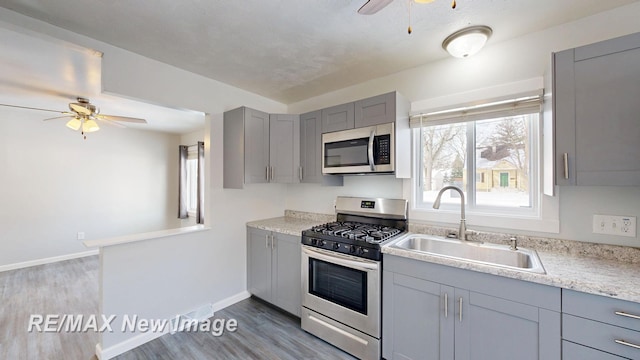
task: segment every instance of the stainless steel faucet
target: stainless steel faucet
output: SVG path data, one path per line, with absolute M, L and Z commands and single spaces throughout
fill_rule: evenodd
M 460 194 L 461 198 L 461 217 L 458 236 L 459 240 L 467 240 L 466 235 L 466 230 L 465 207 L 465 197 L 463 192 L 458 186 L 449 185 L 442 188 L 439 192 L 433 205 L 433 209 L 439 209 L 441 201 L 441 197 L 445 190 L 455 190 Z

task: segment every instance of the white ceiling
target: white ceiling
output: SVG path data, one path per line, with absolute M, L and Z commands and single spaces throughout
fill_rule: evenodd
M 429 4 L 413 4 L 412 17 L 413 34 L 407 35 L 409 0 L 397 0 L 377 14 L 368 16 L 357 15 L 357 10 L 366 0 L 226 0 L 192 0 L 188 1 L 162 0 L 147 1 L 61 0 L 2 0 L 0 6 L 49 23 L 282 102 L 288 104 L 344 87 L 427 63 L 448 56 L 441 48 L 441 41 L 449 34 L 468 25 L 484 24 L 493 28 L 494 34 L 488 45 L 633 2 L 628 0 L 458 0 L 456 10 L 451 9 L 449 0 L 439 0 Z

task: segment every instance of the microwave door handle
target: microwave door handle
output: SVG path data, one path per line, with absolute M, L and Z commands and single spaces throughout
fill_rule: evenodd
M 374 161 L 374 150 L 373 145 L 374 147 L 374 141 L 376 133 L 375 129 L 374 128 L 371 132 L 368 145 L 368 156 L 370 167 L 372 171 L 375 171 L 376 167 Z

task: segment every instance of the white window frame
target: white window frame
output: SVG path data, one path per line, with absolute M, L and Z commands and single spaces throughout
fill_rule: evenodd
M 543 155 L 543 118 L 546 114 L 541 113 L 539 120 L 534 128 L 536 133 L 531 144 L 531 152 L 536 151 L 536 159 L 532 159 L 532 173 L 535 178 L 535 190 L 532 189 L 532 211 L 522 211 L 515 213 L 512 209 L 487 207 L 483 206 L 470 209 L 466 209 L 466 222 L 469 229 L 473 230 L 488 231 L 494 229 L 518 230 L 533 233 L 559 233 L 559 198 L 543 195 L 542 186 L 544 180 L 542 163 Z M 460 219 L 460 204 L 444 204 L 436 210 L 418 200 L 422 195 L 422 189 L 418 187 L 421 181 L 422 161 L 419 130 L 413 130 L 412 137 L 412 179 L 404 181 L 403 188 L 405 198 L 412 200 L 409 212 L 409 219 L 415 222 L 449 227 L 458 226 Z M 467 173 L 475 179 L 475 164 L 473 164 L 474 171 Z M 449 108 L 456 107 L 449 104 Z M 478 91 L 479 95 L 483 91 Z

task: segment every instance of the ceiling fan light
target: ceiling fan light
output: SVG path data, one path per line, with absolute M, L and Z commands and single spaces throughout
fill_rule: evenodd
M 465 58 L 473 55 L 480 51 L 486 43 L 492 33 L 492 29 L 487 26 L 473 26 L 471 27 L 465 28 L 455 32 L 447 37 L 442 43 L 442 47 L 451 55 L 458 58 Z
M 82 125 L 82 124 L 81 120 L 77 118 L 72 118 L 74 119 L 69 120 L 66 124 L 67 127 L 75 131 L 79 130 Z
M 82 125 L 82 130 L 84 133 L 88 133 L 97 131 L 100 129 L 98 125 L 94 120 L 90 119 L 89 120 L 85 120 Z

